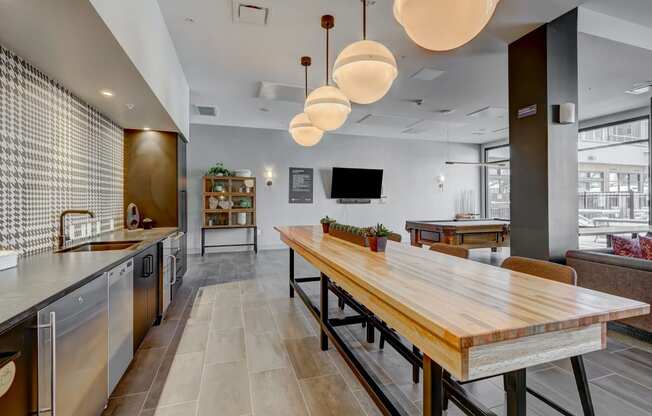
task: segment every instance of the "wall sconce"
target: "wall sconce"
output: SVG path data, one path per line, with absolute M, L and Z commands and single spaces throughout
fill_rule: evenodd
M 273 182 L 272 180 L 273 178 L 273 171 L 270 169 L 266 169 L 265 174 L 264 176 L 266 180 L 266 184 L 268 187 L 272 186 Z
M 444 189 L 445 180 L 445 176 L 442 174 L 436 178 L 437 184 L 438 187 L 440 191 L 443 191 Z
M 565 103 L 560 105 L 558 111 L 559 111 L 558 120 L 559 124 L 574 124 L 576 121 L 576 107 L 575 103 Z

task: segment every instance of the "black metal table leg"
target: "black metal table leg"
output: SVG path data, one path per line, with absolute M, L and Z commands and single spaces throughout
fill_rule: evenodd
M 289 278 L 290 282 L 289 287 L 289 294 L 290 298 L 294 298 L 294 287 L 293 285 L 295 280 L 294 259 L 294 251 L 291 247 L 289 250 Z
M 580 398 L 584 416 L 594 416 L 594 409 L 589 384 L 584 365 L 582 356 L 578 356 L 574 357 L 571 357 L 571 362 Z
M 444 391 L 442 378 L 443 374 L 442 367 L 437 364 L 424 354 L 423 357 L 423 367 L 424 371 L 423 378 L 423 416 L 443 416 L 443 399 Z
M 413 364 L 412 367 L 412 373 L 413 383 L 417 384 L 419 383 L 420 373 L 420 367 L 417 365 Z M 418 355 L 420 352 L 419 348 L 413 345 L 412 350 L 415 355 Z
M 258 239 L 257 226 L 255 226 L 253 227 L 254 235 L 254 251 L 257 255 L 258 249 Z
M 507 416 L 526 416 L 527 411 L 526 408 L 526 369 L 522 369 L 505 374 L 504 379 L 507 403 L 506 404 Z
M 369 322 L 367 322 L 366 331 L 366 341 L 369 343 L 374 343 L 375 341 L 375 333 L 373 325 Z
M 201 233 L 201 256 L 203 257 L 205 253 L 205 230 L 206 229 L 202 228 Z
M 325 274 L 321 273 L 320 276 L 320 314 L 322 325 L 320 332 L 320 345 L 322 351 L 328 351 L 328 337 L 326 333 L 323 329 L 324 325 L 328 325 L 328 297 L 329 291 L 328 282 L 328 278 Z

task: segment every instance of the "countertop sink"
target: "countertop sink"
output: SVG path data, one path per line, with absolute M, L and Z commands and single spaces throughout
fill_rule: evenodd
M 56 251 L 58 253 L 83 252 L 111 251 L 123 250 L 131 248 L 133 246 L 142 242 L 142 240 L 137 241 L 122 241 L 100 242 L 90 242 Z

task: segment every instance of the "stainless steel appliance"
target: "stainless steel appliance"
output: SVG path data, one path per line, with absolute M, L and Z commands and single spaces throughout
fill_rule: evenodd
M 161 318 L 164 319 L 168 308 L 172 300 L 173 294 L 172 288 L 176 285 L 178 281 L 177 277 L 178 273 L 179 257 L 181 252 L 180 239 L 185 235 L 183 232 L 179 232 L 174 235 L 169 237 L 163 241 L 163 269 L 161 287 L 160 293 L 161 295 L 160 303 L 161 307 Z
M 109 372 L 108 395 L 114 390 L 120 379 L 128 367 L 133 357 L 133 258 L 108 272 L 108 299 L 109 333 L 108 337 L 109 347 L 108 354 Z
M 47 414 L 51 416 L 96 416 L 101 414 L 107 401 L 108 381 L 108 280 L 106 272 L 38 312 L 38 414 Z

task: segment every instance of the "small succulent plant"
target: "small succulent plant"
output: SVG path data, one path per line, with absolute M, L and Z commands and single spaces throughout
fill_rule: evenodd
M 329 224 L 334 225 L 336 222 L 336 220 L 329 217 L 330 216 L 326 216 L 322 218 L 321 217 L 320 223 L 323 224 Z

